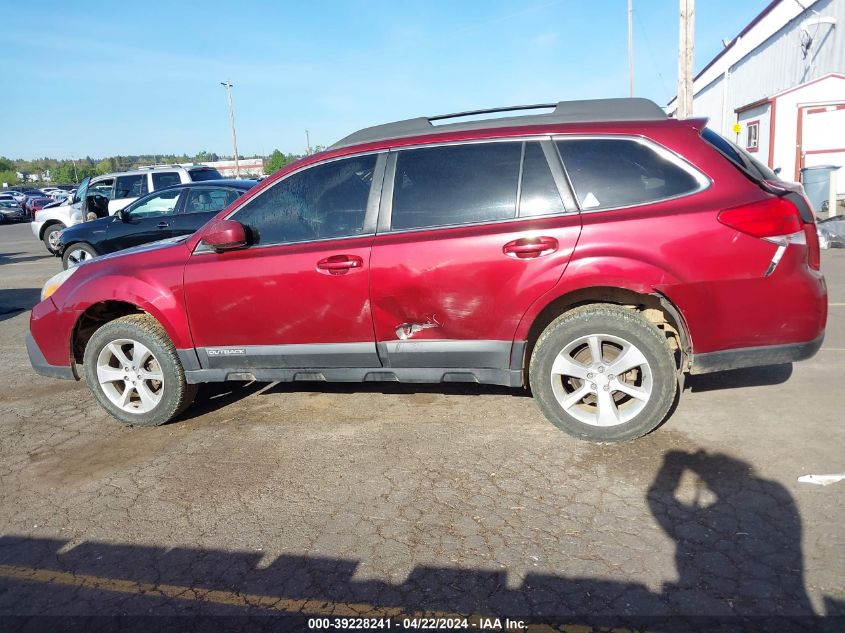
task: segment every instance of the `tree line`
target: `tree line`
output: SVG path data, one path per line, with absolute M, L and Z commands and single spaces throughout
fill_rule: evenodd
M 17 178 L 17 172 L 37 175 L 39 179 L 35 182 L 27 181 L 33 184 L 47 182 L 41 179 L 41 174 L 50 171 L 50 183 L 79 183 L 85 178 L 109 173 L 129 170 L 142 165 L 200 162 L 211 162 L 221 160 L 232 160 L 232 156 L 220 156 L 213 152 L 201 151 L 192 156 L 171 154 L 141 155 L 120 155 L 97 159 L 87 156 L 83 158 L 69 160 L 65 159 L 44 158 L 32 160 L 12 159 L 0 157 L 0 184 L 18 185 L 23 183 Z M 287 164 L 302 157 L 291 153 L 284 153 L 277 149 L 268 156 L 255 155 L 251 156 L 239 156 L 240 159 L 253 158 L 262 158 L 265 162 L 264 170 L 267 175 L 274 173 Z

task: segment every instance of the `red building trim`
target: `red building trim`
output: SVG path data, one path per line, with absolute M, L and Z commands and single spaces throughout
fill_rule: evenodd
M 769 142 L 768 165 L 770 169 L 774 169 L 774 158 L 775 136 L 777 105 L 777 100 L 772 98 L 769 116 Z

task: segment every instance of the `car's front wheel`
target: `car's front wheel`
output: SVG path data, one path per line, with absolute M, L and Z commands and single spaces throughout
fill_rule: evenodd
M 43 234 L 42 239 L 45 246 L 50 253 L 56 253 L 58 246 L 59 233 L 66 227 L 61 224 L 52 224 L 46 228 Z
M 675 364 L 665 337 L 658 328 L 635 311 L 611 304 L 595 304 L 577 308 L 561 316 L 551 323 L 540 336 L 533 350 L 529 371 L 531 389 L 538 404 L 548 419 L 562 430 L 574 436 L 595 441 L 623 441 L 635 439 L 653 430 L 664 420 L 674 401 L 678 389 Z
M 196 392 L 196 386 L 186 384 L 185 375 L 174 346 L 160 324 L 147 314 L 134 314 L 106 323 L 95 332 L 86 346 L 83 363 L 86 382 L 97 401 L 114 417 L 125 424 L 135 426 L 157 426 L 169 421 L 190 405 Z
M 74 243 L 66 248 L 62 256 L 63 269 L 68 269 L 76 266 L 88 260 L 98 256 L 99 253 L 91 246 L 85 243 Z

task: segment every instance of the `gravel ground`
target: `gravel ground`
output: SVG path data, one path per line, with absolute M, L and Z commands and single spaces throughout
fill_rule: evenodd
M 125 428 L 104 413 L 82 384 L 39 377 L 31 371 L 22 340 L 42 283 L 61 268 L 23 224 L 0 227 L 0 615 L 252 615 L 301 613 L 328 617 L 414 614 L 509 617 L 526 621 L 577 622 L 583 615 L 845 615 L 845 481 L 824 487 L 796 482 L 800 475 L 845 472 L 842 372 L 845 367 L 845 250 L 822 253 L 831 301 L 827 340 L 820 354 L 806 362 L 690 378 L 673 419 L 651 435 L 627 445 L 593 445 L 572 439 L 551 427 L 524 391 L 474 386 L 229 384 L 204 388 L 197 403 L 175 422 L 156 429 Z

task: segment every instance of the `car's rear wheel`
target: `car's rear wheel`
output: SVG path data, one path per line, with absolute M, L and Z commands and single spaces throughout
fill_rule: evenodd
M 62 261 L 64 269 L 72 268 L 88 260 L 98 256 L 97 251 L 91 246 L 85 243 L 76 243 L 67 247 L 64 252 L 62 257 Z
M 190 405 L 196 392 L 196 385 L 188 385 L 175 348 L 161 325 L 147 314 L 136 314 L 119 318 L 104 325 L 97 330 L 87 344 L 84 357 L 84 371 L 87 384 L 97 401 L 114 417 L 125 424 L 135 426 L 157 426 L 169 421 Z
M 562 430 L 576 437 L 597 441 L 627 441 L 647 434 L 663 421 L 671 408 L 677 392 L 677 380 L 675 364 L 665 337 L 658 328 L 635 311 L 609 304 L 596 304 L 577 308 L 554 320 L 540 336 L 533 350 L 529 371 L 530 384 L 535 398 L 547 418 Z
M 57 253 L 59 233 L 65 228 L 63 224 L 53 224 L 46 228 L 43 234 L 42 239 L 47 250 L 52 253 Z

